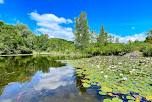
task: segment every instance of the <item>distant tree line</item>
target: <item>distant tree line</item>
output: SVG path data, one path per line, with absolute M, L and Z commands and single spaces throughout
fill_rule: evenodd
M 152 56 L 152 30 L 150 30 L 147 34 L 146 40 L 144 41 L 136 41 L 132 42 L 130 39 L 127 43 L 120 43 L 118 37 L 115 37 L 109 34 L 105 30 L 104 26 L 101 26 L 101 28 L 98 35 L 97 33 L 96 35 L 96 31 L 90 31 L 90 29 L 88 25 L 87 16 L 86 12 L 81 12 L 80 16 L 75 18 L 75 23 L 73 31 L 74 37 L 74 41 L 68 41 L 63 39 L 57 38 L 49 38 L 49 34 L 44 34 L 36 35 L 31 31 L 27 25 L 17 23 L 17 24 L 13 25 L 9 25 L 4 23 L 5 22 L 0 21 L 0 55 L 19 54 L 30 54 L 34 52 L 40 53 L 41 52 L 50 52 L 48 53 L 55 52 L 65 53 L 68 54 L 73 53 L 77 53 L 95 55 L 123 55 L 127 53 L 135 51 L 139 51 L 143 52 L 144 56 Z
M 53 51 L 62 52 L 66 52 L 68 53 L 73 51 L 74 49 L 74 42 L 65 40 L 64 39 L 56 38 L 49 39 L 49 35 L 47 34 L 36 35 L 29 29 L 27 25 L 21 24 L 10 25 L 3 23 L 5 22 L 0 21 L 0 55 L 19 54 L 30 54 L 34 52 L 32 51 L 41 52 L 49 52 Z
M 74 33 L 74 38 L 77 45 L 77 49 L 80 49 L 81 52 L 86 54 L 97 55 L 123 55 L 127 53 L 129 53 L 135 51 L 139 51 L 143 52 L 144 56 L 152 56 L 152 30 L 149 31 L 149 33 L 147 33 L 147 36 L 145 41 L 137 41 L 133 42 L 130 40 L 126 43 L 119 43 L 119 38 L 111 35 L 106 32 L 105 33 L 105 29 L 102 25 L 100 31 L 97 35 L 95 31 L 90 31 L 89 28 L 87 18 L 87 16 L 85 12 L 81 12 L 80 16 L 75 19 L 75 26 L 73 31 Z

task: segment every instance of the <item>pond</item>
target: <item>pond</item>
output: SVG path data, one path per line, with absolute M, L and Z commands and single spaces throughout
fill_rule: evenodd
M 136 58 L 137 57 L 131 58 L 126 57 L 106 56 L 87 57 L 81 56 L 52 56 L 42 55 L 38 56 L 24 56 L 0 57 L 0 102 L 104 102 L 136 102 L 152 102 L 152 58 L 146 58 L 142 57 Z
M 95 85 L 90 86 L 92 87 L 87 88 L 83 87 L 81 80 L 81 77 L 76 75 L 75 68 L 55 60 L 64 60 L 79 59 L 84 57 L 56 56 L 17 56 L 15 57 L 0 57 L 0 102 L 100 102 L 107 96 L 103 96 L 99 94 L 99 91 L 100 87 Z

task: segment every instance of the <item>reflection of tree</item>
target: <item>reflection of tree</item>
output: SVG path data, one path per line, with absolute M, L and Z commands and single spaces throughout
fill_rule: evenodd
M 76 76 L 75 80 L 76 84 L 76 88 L 80 90 L 82 94 L 85 94 L 86 92 L 86 88 L 84 86 L 83 88 L 82 81 L 80 80 L 84 79 L 84 76 L 77 76 L 77 73 L 75 71 L 74 76 Z
M 38 71 L 42 71 L 44 73 L 48 73 L 50 71 L 49 68 L 50 67 L 61 67 L 67 65 L 65 64 L 55 60 L 62 60 L 69 59 L 67 60 L 82 58 L 82 56 L 50 56 L 19 56 L 13 57 L 13 56 L 11 57 L 0 57 L 0 96 L 3 92 L 4 86 L 7 85 L 12 82 L 25 82 L 21 80 L 27 78 L 29 81 L 32 77 Z
M 66 65 L 60 62 L 58 62 L 54 61 L 59 59 L 58 58 L 56 55 L 55 57 L 51 56 L 19 56 L 15 57 L 0 57 L 0 96 L 3 92 L 3 89 L 5 85 L 7 85 L 12 82 L 25 82 L 21 80 L 27 78 L 29 81 L 33 75 L 34 77 L 34 75 L 38 70 L 41 71 L 41 70 L 45 73 L 49 72 L 49 67 L 61 67 Z

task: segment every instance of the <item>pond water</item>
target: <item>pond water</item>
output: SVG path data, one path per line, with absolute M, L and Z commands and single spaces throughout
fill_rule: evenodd
M 71 66 L 67 66 L 67 65 L 55 60 L 65 60 L 78 59 L 83 57 L 56 56 L 19 56 L 15 57 L 0 57 L 0 102 L 102 102 L 104 98 L 105 99 L 109 96 L 99 94 L 99 90 L 101 87 L 94 85 L 88 88 L 84 88 L 82 84 L 81 79 L 83 77 L 77 76 L 77 75 L 75 71 L 76 69 Z

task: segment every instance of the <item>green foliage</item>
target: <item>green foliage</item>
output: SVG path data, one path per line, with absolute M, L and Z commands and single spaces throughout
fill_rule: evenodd
M 55 51 L 59 52 L 63 51 L 64 52 L 69 53 L 73 51 L 73 53 L 75 49 L 75 45 L 74 42 L 65 40 L 64 39 L 56 38 L 53 38 L 49 39 L 49 46 L 47 50 L 48 51 Z
M 89 32 L 89 28 L 87 18 L 87 16 L 85 12 L 81 12 L 80 17 L 77 17 L 75 20 L 76 24 L 74 28 L 75 29 L 74 33 L 74 37 L 76 44 L 78 44 L 82 50 L 87 47 L 88 47 L 90 39 L 89 34 L 90 36 Z
M 48 34 L 42 34 L 38 36 L 35 36 L 34 45 L 34 49 L 39 52 L 46 51 L 49 45 L 49 41 L 48 36 L 49 38 Z
M 42 52 L 49 52 L 47 53 L 54 52 L 60 52 L 68 54 L 73 53 L 87 54 L 94 55 L 117 55 L 121 56 L 127 53 L 133 52 L 134 51 L 138 51 L 143 52 L 144 57 L 145 56 L 152 56 L 152 44 L 152 30 L 150 30 L 147 34 L 146 40 L 144 41 L 138 41 L 132 42 L 130 39 L 127 44 L 123 43 L 119 43 L 119 39 L 117 36 L 116 38 L 106 32 L 104 26 L 101 26 L 101 30 L 100 30 L 99 34 L 96 34 L 96 31 L 91 31 L 90 33 L 87 19 L 87 15 L 85 12 L 81 12 L 80 16 L 75 19 L 75 24 L 73 32 L 74 36 L 75 43 L 72 41 L 68 41 L 63 39 L 57 38 L 53 38 L 49 39 L 49 35 L 47 34 L 36 35 L 30 30 L 28 26 L 23 24 L 10 25 L 3 23 L 5 22 L 0 21 L 0 53 L 1 55 L 10 54 L 29 54 L 33 52 L 31 51 Z M 115 39 L 115 44 L 114 41 L 114 37 Z
M 148 46 L 146 46 L 142 49 L 143 51 L 144 56 L 152 56 L 152 45 Z

